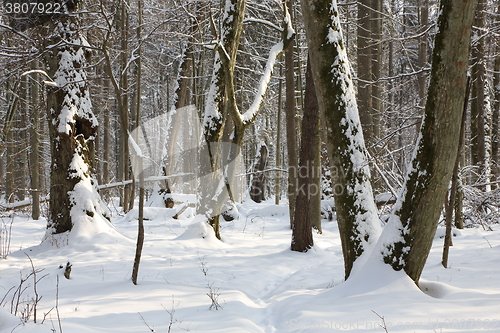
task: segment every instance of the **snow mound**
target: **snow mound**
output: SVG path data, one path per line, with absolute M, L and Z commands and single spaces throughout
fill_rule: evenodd
M 167 219 L 171 218 L 177 214 L 178 209 L 174 208 L 147 207 L 144 207 L 143 215 L 145 220 L 154 220 L 158 218 Z M 137 207 L 128 212 L 125 216 L 125 220 L 129 221 L 133 221 L 138 220 L 139 211 Z
M 459 288 L 455 288 L 443 283 L 439 282 L 420 280 L 419 283 L 420 289 L 426 294 L 432 297 L 437 298 L 442 298 L 458 290 L 460 290 Z
M 247 216 L 249 216 L 254 215 L 263 217 L 266 216 L 285 216 L 289 214 L 289 207 L 284 205 L 270 205 L 262 208 L 255 208 L 250 210 L 247 214 Z
M 334 288 L 334 293 L 340 298 L 363 294 L 384 294 L 388 293 L 396 295 L 400 293 L 407 295 L 422 295 L 422 293 L 414 282 L 408 276 L 404 271 L 394 271 L 391 266 L 384 263 L 382 261 L 371 258 L 361 267 L 352 270 L 351 276 L 343 283 Z
M 206 221 L 206 217 L 202 215 L 197 215 L 193 220 L 191 224 L 189 225 L 184 233 L 176 238 L 175 240 L 192 240 L 203 239 L 208 242 L 216 244 L 221 242 L 216 238 L 214 231 Z
M 20 323 L 19 318 L 16 317 L 9 313 L 9 311 L 5 308 L 0 306 L 0 331 L 5 328 L 9 327 L 13 327 Z
M 446 228 L 444 227 L 438 227 L 435 234 L 434 238 L 439 238 L 443 239 L 445 237 L 446 233 Z M 461 231 L 457 229 L 453 228 L 452 229 L 452 233 L 453 237 L 461 236 Z

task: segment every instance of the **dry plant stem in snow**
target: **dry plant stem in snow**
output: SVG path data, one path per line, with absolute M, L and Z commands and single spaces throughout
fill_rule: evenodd
M 209 310 L 215 308 L 215 310 L 223 309 L 223 307 L 219 304 L 218 297 L 220 296 L 219 289 L 220 288 L 215 288 L 213 287 L 213 283 L 207 283 L 207 287 L 209 290 L 209 292 L 207 294 L 211 301 L 212 302 L 209 308 Z
M 12 228 L 14 217 L 13 213 L 10 218 L 11 218 L 10 223 L 6 223 L 3 218 L 1 218 L 2 222 L 0 228 L 1 228 L 0 233 L 0 258 L 4 259 L 8 258 L 7 257 L 10 253 L 10 247 Z
M 372 310 L 371 310 L 374 314 L 378 316 L 382 321 L 382 324 L 379 324 L 381 328 L 383 328 L 386 333 L 389 333 L 387 327 L 385 320 L 386 319 L 382 316 L 381 316 L 376 312 Z
M 41 277 L 37 279 L 37 273 L 39 273 L 43 271 L 43 269 L 35 269 L 33 262 L 30 256 L 26 253 L 25 254 L 29 260 L 31 265 L 32 271 L 30 275 L 34 276 L 33 277 L 33 290 L 35 297 L 33 300 L 33 313 L 34 323 L 38 322 L 37 321 L 37 306 L 39 302 L 42 298 L 43 297 L 38 295 L 37 286 L 38 282 L 50 274 L 46 274 Z

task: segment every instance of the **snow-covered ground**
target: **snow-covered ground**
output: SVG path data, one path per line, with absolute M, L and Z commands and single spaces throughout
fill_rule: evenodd
M 336 222 L 323 221 L 323 235 L 314 234 L 315 248 L 307 253 L 291 252 L 287 205 L 275 206 L 269 202 L 259 204 L 247 203 L 238 207 L 242 216 L 239 220 L 223 223 L 223 242 L 216 240 L 206 227 L 186 211 L 179 220 L 173 220 L 170 209 L 146 208 L 146 237 L 137 286 L 132 284 L 131 277 L 137 229 L 136 212 L 114 217 L 112 221 L 117 230 L 96 235 L 81 234 L 71 238 L 68 245 L 39 244 L 45 232 L 45 220 L 34 221 L 22 216 L 15 217 L 12 229 L 11 253 L 6 260 L 0 260 L 0 309 L 0 332 L 58 332 L 75 333 L 108 332 L 274 332 L 387 332 L 500 332 L 500 226 L 496 225 L 493 232 L 471 229 L 458 231 L 450 252 L 450 269 L 445 269 L 440 265 L 443 239 L 438 237 L 444 233 L 439 229 L 421 281 L 425 294 L 402 272 L 395 272 L 379 262 L 369 263 L 348 281 L 343 281 L 343 260 Z M 10 313 L 14 291 L 21 279 L 32 271 L 27 254 L 31 257 L 38 274 L 37 292 L 41 298 L 37 307 L 37 324 L 33 323 L 33 315 L 24 326 Z M 33 281 L 30 277 L 20 298 L 19 312 L 34 298 Z M 67 280 L 59 267 L 69 261 L 72 265 L 71 279 Z M 2 222 L 10 223 L 7 217 Z

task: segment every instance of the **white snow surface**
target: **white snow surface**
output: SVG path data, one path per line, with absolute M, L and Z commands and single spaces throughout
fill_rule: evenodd
M 166 310 L 174 310 L 171 332 L 340 332 L 383 332 L 382 321 L 374 312 L 384 317 L 388 332 L 500 332 L 500 326 L 500 226 L 494 226 L 493 233 L 477 229 L 462 229 L 454 239 L 450 254 L 450 269 L 444 269 L 440 263 L 443 239 L 436 237 L 420 284 L 425 294 L 402 272 L 396 272 L 379 260 L 369 260 L 345 282 L 341 247 L 336 223 L 323 220 L 323 235 L 314 234 L 315 246 L 307 253 L 297 253 L 290 250 L 291 235 L 287 205 L 274 206 L 274 199 L 260 204 L 248 202 L 237 206 L 241 214 L 239 219 L 222 223 L 223 242 L 218 241 L 199 215 L 188 219 L 183 213 L 179 220 L 172 219 L 170 210 L 151 208 L 152 219 L 145 221 L 145 241 L 137 287 L 130 280 L 135 250 L 137 223 L 132 214 L 111 218 L 115 228 L 104 230 L 90 237 L 72 237 L 67 245 L 59 247 L 40 241 L 45 232 L 45 220 L 34 221 L 22 216 L 15 216 L 11 247 L 13 251 L 6 260 L 0 260 L 0 299 L 7 295 L 0 309 L 0 332 L 41 333 L 59 332 L 56 310 L 52 310 L 41 325 L 44 314 L 55 306 L 57 277 L 59 277 L 58 306 L 63 331 L 72 333 L 121 332 L 151 332 L 143 321 L 157 332 L 169 332 L 170 316 Z M 31 270 L 26 253 L 30 255 L 36 268 L 44 270 L 38 276 L 48 275 L 37 284 L 38 294 L 43 297 L 38 306 L 38 321 L 19 325 L 20 320 L 9 313 L 12 295 L 11 287 L 19 285 L 20 273 L 25 277 Z M 224 308 L 210 311 L 210 287 L 218 295 L 218 302 Z M 73 264 L 70 280 L 65 279 L 59 265 L 65 265 L 68 260 Z M 20 300 L 29 300 L 33 295 L 31 278 Z

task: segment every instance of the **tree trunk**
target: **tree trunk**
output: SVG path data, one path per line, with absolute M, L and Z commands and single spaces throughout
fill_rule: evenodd
M 134 285 L 137 285 L 138 274 L 144 241 L 144 201 L 145 197 L 144 188 L 144 172 L 141 171 L 139 175 L 139 198 L 138 221 L 138 233 L 135 256 L 132 275 L 132 281 Z M 137 127 L 141 126 L 141 98 L 142 90 L 141 92 L 142 72 L 142 48 L 140 45 L 137 52 L 138 57 L 136 61 L 137 65 L 137 72 L 136 105 L 136 121 Z M 141 41 L 142 29 L 142 14 L 143 4 L 142 0 L 138 0 L 138 18 L 137 39 Z M 139 170 L 143 170 L 141 165 Z M 140 162 L 142 165 L 142 156 Z
M 453 213 L 455 209 L 458 191 L 459 181 L 459 168 L 464 142 L 467 113 L 468 99 L 468 92 L 470 84 L 470 76 L 467 83 L 466 94 L 464 100 L 461 121 L 458 147 L 453 169 L 451 181 L 451 186 L 449 192 L 449 199 L 448 196 L 445 205 L 445 224 L 446 230 L 444 240 L 444 244 L 442 258 L 442 265 L 446 268 L 448 267 L 449 247 L 453 246 L 452 235 L 452 229 Z M 455 216 L 455 221 L 461 218 L 461 211 L 459 214 Z
M 460 132 L 460 122 L 466 88 L 466 80 L 472 20 L 477 0 L 470 1 L 442 0 L 438 25 L 439 31 L 436 37 L 432 60 L 432 69 L 425 111 L 425 117 L 414 156 L 402 193 L 397 202 L 389 223 L 385 228 L 390 235 L 396 229 L 399 234 L 399 240 L 392 239 L 384 242 L 384 261 L 397 270 L 403 269 L 417 284 L 430 250 L 440 215 L 443 201 L 447 190 L 457 152 Z
M 34 220 L 38 220 L 40 216 L 40 178 L 39 174 L 40 168 L 39 156 L 40 150 L 40 142 L 38 133 L 39 129 L 39 96 L 38 75 L 34 74 L 31 86 L 31 117 L 30 140 L 30 146 L 31 146 L 29 155 L 30 161 L 31 188 L 32 204 L 32 217 Z M 31 68 L 36 70 L 38 67 L 38 61 L 33 61 Z
M 500 53 L 500 44 L 497 42 L 495 49 L 497 55 L 494 60 L 493 77 L 493 92 L 492 115 L 492 126 L 491 151 L 492 173 L 494 181 L 500 181 L 500 159 L 499 150 L 500 140 L 499 131 L 500 109 L 500 56 L 498 56 Z M 497 15 L 495 20 L 497 24 L 500 23 L 500 19 L 498 15 L 500 12 L 500 2 L 498 2 Z M 494 188 L 499 188 L 500 186 L 497 182 Z
M 381 119 L 383 111 L 382 99 L 382 94 L 383 90 L 382 85 L 379 81 L 381 77 L 383 45 L 382 15 L 383 9 L 382 4 L 382 0 L 371 0 L 371 42 L 370 50 L 371 60 L 371 74 L 372 88 L 371 96 L 372 106 L 371 110 L 372 118 L 372 134 L 373 136 L 369 145 L 376 144 L 380 136 L 380 131 Z
M 373 128 L 372 105 L 372 87 L 371 83 L 372 77 L 372 71 L 371 50 L 370 46 L 371 42 L 371 31 L 372 27 L 370 22 L 371 16 L 371 4 L 372 0 L 362 0 L 358 2 L 357 50 L 357 64 L 358 90 L 357 99 L 360 119 L 363 126 L 363 132 L 367 142 L 369 145 L 373 143 Z
M 473 25 L 476 29 L 474 31 L 474 36 L 476 41 L 472 49 L 472 70 L 471 68 L 472 82 L 471 113 L 471 135 L 472 139 L 471 152 L 471 163 L 480 167 L 477 171 L 478 177 L 474 177 L 477 182 L 484 183 L 488 181 L 489 169 L 489 162 L 487 159 L 487 132 L 485 127 L 487 121 L 486 116 L 485 93 L 486 95 L 485 79 L 486 70 L 485 63 L 485 39 L 483 35 L 482 29 L 486 27 L 486 0 L 479 0 L 478 2 Z
M 129 150 L 128 145 L 129 119 L 128 76 L 128 72 L 127 68 L 128 58 L 127 54 L 128 50 L 128 11 L 126 2 L 122 0 L 120 17 L 121 23 L 121 33 L 120 78 L 120 86 L 119 95 L 116 97 L 121 99 L 121 102 L 119 110 L 120 118 L 120 159 L 118 177 L 118 181 L 124 181 L 129 179 L 130 173 Z M 130 210 L 131 185 L 124 185 L 123 194 L 121 198 L 121 203 L 125 212 Z
M 27 143 L 27 133 L 26 126 L 22 125 L 23 119 L 27 119 L 28 115 L 28 104 L 27 100 L 28 94 L 28 87 L 27 76 L 25 76 L 20 78 L 20 88 L 18 93 L 19 97 L 19 106 L 16 113 L 16 117 L 19 121 L 19 125 L 16 131 L 14 132 L 16 144 L 14 160 L 15 160 L 15 170 L 14 179 L 15 195 L 17 199 L 21 201 L 25 200 L 26 189 L 28 182 L 26 177 L 29 173 L 26 166 L 27 158 L 26 160 L 27 154 L 23 153 L 29 146 Z
M 281 127 L 282 119 L 281 121 L 282 115 L 282 96 L 283 80 L 281 79 L 282 75 L 282 66 L 280 66 L 280 76 L 278 91 L 278 105 L 276 127 L 276 159 L 275 166 L 277 169 L 281 169 Z M 274 179 L 275 185 L 274 183 L 275 204 L 279 206 L 281 195 L 281 183 L 282 173 L 276 170 Z
M 355 96 L 351 70 L 343 40 L 337 7 L 335 3 L 328 0 L 302 0 L 302 9 L 311 60 L 311 67 L 317 94 L 319 109 L 324 114 L 328 136 L 328 148 L 335 195 L 335 203 L 344 257 L 345 271 L 345 278 L 349 277 L 354 261 L 366 251 L 376 240 L 380 231 L 380 225 L 370 183 L 369 169 L 366 163 L 367 157 Z
M 259 203 L 265 200 L 265 188 L 266 184 L 265 181 L 266 177 L 264 172 L 261 172 L 266 169 L 267 164 L 268 150 L 266 144 L 262 143 L 260 147 L 259 152 L 257 157 L 258 159 L 256 164 L 254 168 L 254 173 L 252 178 L 252 182 L 250 190 L 250 197 L 254 202 Z
M 270 81 L 276 60 L 285 50 L 289 46 L 295 35 L 290 28 L 290 17 L 287 12 L 283 33 L 283 41 L 275 45 L 271 50 L 254 101 L 246 112 L 240 113 L 236 100 L 234 73 L 236 65 L 236 56 L 242 30 L 246 4 L 245 0 L 226 0 L 225 10 L 220 35 L 220 46 L 216 47 L 217 52 L 214 63 L 214 71 L 205 105 L 202 125 L 204 133 L 205 145 L 201 148 L 208 158 L 200 157 L 200 171 L 203 176 L 203 183 L 199 185 L 197 213 L 206 215 L 215 232 L 216 236 L 220 239 L 220 215 L 222 206 L 228 197 L 232 197 L 231 186 L 235 178 L 236 170 L 230 163 L 235 160 L 239 153 L 243 140 L 245 129 L 253 123 L 259 111 Z M 234 125 L 234 130 L 227 145 L 222 142 L 224 130 L 228 115 Z
M 302 123 L 301 144 L 299 161 L 298 184 L 298 189 L 296 197 L 295 214 L 293 219 L 291 251 L 306 252 L 313 246 L 312 226 L 313 228 L 312 217 L 312 196 L 321 192 L 314 182 L 314 173 L 316 172 L 315 163 L 319 138 L 319 110 L 310 65 L 309 59 L 306 74 L 306 87 L 303 119 Z
M 292 40 L 291 44 L 285 53 L 285 88 L 286 92 L 285 99 L 286 138 L 288 161 L 288 198 L 289 204 L 290 226 L 292 229 L 295 208 L 298 179 L 297 170 L 298 172 L 297 139 L 297 129 L 298 127 L 296 118 L 297 114 L 295 95 L 295 79 L 294 56 L 295 43 Z M 293 8 L 293 0 L 287 0 L 287 8 Z
M 428 63 L 428 35 L 427 31 L 429 23 L 428 18 L 429 4 L 429 0 L 423 0 L 419 1 L 420 24 L 420 28 L 423 35 L 419 38 L 418 61 L 418 65 L 421 72 L 420 72 L 418 76 L 419 101 L 419 106 L 423 108 L 425 107 L 425 101 L 427 90 L 427 75 L 423 70 L 427 67 Z
M 97 120 L 92 112 L 87 79 L 85 70 L 87 51 L 81 45 L 85 45 L 86 41 L 79 35 L 77 18 L 72 15 L 65 15 L 58 21 L 52 21 L 49 28 L 52 34 L 49 38 L 45 39 L 46 45 L 60 45 L 50 48 L 45 54 L 45 60 L 49 69 L 48 74 L 58 86 L 47 86 L 47 106 L 52 158 L 51 163 L 51 183 L 48 228 L 51 232 L 57 234 L 72 230 L 74 223 L 83 219 L 93 219 L 103 214 L 93 175 L 92 159 L 97 128 Z M 60 43 L 62 40 L 69 43 Z M 82 191 L 85 186 L 86 190 Z

